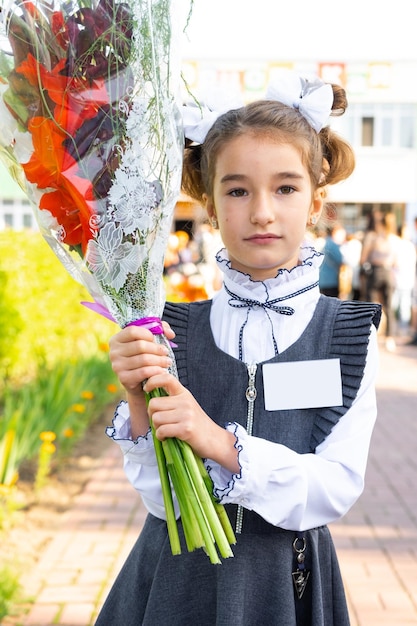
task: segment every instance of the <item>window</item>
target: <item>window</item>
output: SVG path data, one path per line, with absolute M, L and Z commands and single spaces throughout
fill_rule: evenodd
M 378 148 L 400 148 L 411 149 L 417 147 L 417 106 L 408 104 L 378 103 L 356 103 L 351 105 L 349 113 L 350 121 L 345 119 L 340 129 L 341 133 L 355 146 L 366 146 Z
M 362 146 L 374 146 L 374 117 L 362 117 Z
M 23 224 L 24 228 L 31 229 L 33 226 L 33 216 L 30 214 L 23 214 Z
M 400 118 L 399 131 L 399 143 L 400 147 L 408 148 L 412 148 L 414 145 L 414 123 L 413 118 L 406 116 Z
M 393 120 L 390 118 L 383 118 L 381 121 L 381 142 L 383 147 L 389 147 L 393 145 Z
M 4 221 L 5 227 L 12 228 L 13 228 L 14 224 L 14 215 L 10 213 L 5 213 L 4 216 Z

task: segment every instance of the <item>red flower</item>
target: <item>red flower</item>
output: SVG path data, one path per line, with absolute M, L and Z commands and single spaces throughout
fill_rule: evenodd
M 65 65 L 65 60 L 60 60 L 51 73 L 40 63 L 39 63 L 30 52 L 25 59 L 16 69 L 16 72 L 21 75 L 41 94 L 46 98 L 43 107 L 45 109 L 45 116 L 48 112 L 48 108 L 52 105 L 50 101 L 55 102 L 62 102 L 62 94 L 66 88 L 69 79 L 65 76 L 61 75 L 60 72 Z
M 43 92 L 46 97 L 50 107 L 54 109 L 54 118 L 59 126 L 71 137 L 85 119 L 94 119 L 100 107 L 110 102 L 104 79 L 95 80 L 91 83 L 85 79 L 66 76 L 63 72 L 66 66 L 66 61 L 62 58 L 50 72 L 29 53 L 25 61 L 20 64 L 16 71 L 25 77 L 30 84 L 38 90 Z
M 29 1 L 25 3 L 25 9 L 31 16 L 34 20 L 38 20 L 40 16 L 39 12 L 37 8 L 34 3 L 33 3 Z
M 76 189 L 73 184 L 70 194 L 63 188 L 43 195 L 39 204 L 39 208 L 43 210 L 48 210 L 56 219 L 62 228 L 62 242 L 72 246 L 76 246 L 81 245 L 83 252 L 85 253 L 88 241 L 92 236 L 89 226 L 88 217 L 85 210 L 88 209 L 88 204 L 80 197 L 78 202 L 73 198 L 78 194 Z M 84 211 L 79 211 L 79 205 L 84 206 Z
M 57 191 L 44 194 L 39 205 L 41 209 L 48 209 L 54 216 L 65 231 L 63 242 L 73 245 L 81 244 L 85 248 L 87 242 L 92 236 L 89 223 L 90 217 L 96 213 L 94 201 L 86 199 L 92 197 L 91 182 L 79 175 L 79 167 L 77 161 L 70 156 L 62 144 L 67 135 L 53 120 L 37 117 L 30 120 L 28 128 L 32 135 L 34 151 L 29 162 L 23 165 L 27 179 L 42 189 L 52 188 Z
M 57 42 L 64 51 L 65 51 L 69 41 L 68 31 L 67 30 L 66 25 L 63 14 L 57 11 L 52 13 L 51 20 L 51 28 Z
M 79 80 L 67 78 L 67 83 L 66 88 L 61 94 L 49 92 L 51 98 L 57 103 L 54 112 L 54 116 L 58 124 L 67 131 L 67 136 L 72 137 L 85 120 L 95 118 L 100 108 L 109 102 L 109 98 L 104 80 L 97 80 L 90 86 L 81 85 Z
M 131 52 L 132 14 L 128 4 L 115 4 L 113 0 L 100 0 L 95 8 L 83 6 L 66 18 L 61 11 L 51 11 L 47 17 L 39 12 L 35 4 L 29 0 L 22 5 L 22 15 L 14 18 L 11 33 L 16 65 L 8 79 L 13 98 L 9 99 L 12 112 L 27 128 L 32 137 L 34 150 L 30 159 L 23 167 L 27 180 L 44 192 L 39 204 L 40 209 L 49 210 L 62 228 L 62 241 L 72 246 L 81 245 L 84 250 L 92 234 L 91 217 L 97 213 L 101 198 L 106 196 L 113 172 L 118 162 L 114 146 L 117 137 L 123 134 L 125 119 L 115 105 L 127 91 L 133 77 L 128 67 Z M 31 29 L 46 26 L 44 54 L 38 56 L 39 50 L 33 44 Z M 26 115 L 22 117 L 20 110 L 14 102 L 23 103 Z

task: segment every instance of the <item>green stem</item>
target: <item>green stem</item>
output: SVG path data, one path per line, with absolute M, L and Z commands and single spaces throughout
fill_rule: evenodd
M 236 544 L 236 538 L 226 510 L 222 504 L 218 502 L 213 493 L 213 484 L 211 479 L 202 460 L 199 456 L 194 454 L 195 458 L 197 464 L 204 482 L 212 500 L 215 509 L 222 525 L 223 529 L 230 544 Z
M 210 558 L 211 563 L 217 564 L 221 562 L 216 549 L 216 543 L 221 556 L 225 559 L 234 555 L 229 545 L 237 542 L 226 511 L 223 506 L 214 498 L 212 482 L 203 462 L 186 442 L 175 438 L 168 438 L 161 442 L 157 438 L 152 425 L 152 431 L 166 512 L 169 537 L 173 554 L 180 554 L 180 544 L 172 497 L 171 482 L 178 501 L 187 549 L 191 551 L 202 547 Z M 147 403 L 153 397 L 159 397 L 167 395 L 161 387 L 146 395 Z
M 186 498 L 179 498 L 178 502 L 180 510 L 181 518 L 187 549 L 190 553 L 196 549 L 204 547 L 204 541 L 192 508 Z M 176 494 L 179 490 L 180 479 L 175 469 L 175 465 L 172 465 L 169 470 L 174 488 Z
M 172 454 L 173 462 L 184 486 L 185 490 L 179 494 L 177 493 L 177 498 L 182 497 L 186 497 L 192 507 L 202 536 L 204 541 L 204 548 L 212 563 L 221 563 L 214 544 L 215 538 L 213 534 L 205 512 L 205 508 L 199 497 L 198 491 L 196 490 L 194 480 L 196 473 L 194 468 L 188 468 L 187 461 L 182 455 L 180 449 L 181 445 L 181 441 L 176 439 L 167 439 L 163 441 L 164 450 L 168 445 Z
M 177 445 L 177 440 L 173 439 L 166 439 L 162 444 L 168 469 L 180 509 L 183 527 L 188 550 L 191 551 L 204 546 L 204 541 L 201 534 L 199 524 L 192 505 L 193 492 L 187 476 L 182 467 L 178 467 L 178 462 L 173 461 L 177 456 L 175 449 Z
M 181 548 L 173 501 L 167 466 L 163 449 L 162 442 L 157 439 L 153 425 L 151 423 L 151 429 L 159 473 L 160 478 L 167 523 L 168 534 L 170 542 L 172 554 L 175 555 L 181 554 Z M 157 391 L 145 395 L 148 403 L 151 398 L 159 395 Z
M 215 508 L 211 493 L 202 477 L 201 472 L 196 460 L 196 456 L 190 446 L 184 442 L 180 442 L 181 450 L 185 465 L 190 473 L 197 495 L 214 536 L 215 540 L 217 544 L 221 555 L 225 558 L 233 556 L 233 553 Z

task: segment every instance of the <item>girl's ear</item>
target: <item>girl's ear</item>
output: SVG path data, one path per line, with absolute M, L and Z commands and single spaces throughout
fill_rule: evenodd
M 310 222 L 314 218 L 313 222 L 317 223 L 323 210 L 326 195 L 326 191 L 325 187 L 318 187 L 314 192 L 311 206 L 309 216 Z
M 212 198 L 210 197 L 206 194 L 205 193 L 202 197 L 204 207 L 207 213 L 209 219 L 211 219 L 216 216 L 214 204 Z

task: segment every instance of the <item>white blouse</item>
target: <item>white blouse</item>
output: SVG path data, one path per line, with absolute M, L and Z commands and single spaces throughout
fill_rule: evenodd
M 299 454 L 283 445 L 249 435 L 243 427 L 234 422 L 226 426 L 238 438 L 240 473 L 234 475 L 209 459 L 205 461 L 222 504 L 233 503 L 255 511 L 270 523 L 286 529 L 303 530 L 329 523 L 344 515 L 362 493 L 370 440 L 377 415 L 375 389 L 378 361 L 377 338 L 374 326 L 371 332 L 364 375 L 357 395 L 350 409 L 342 416 L 331 432 L 313 454 Z M 214 339 L 217 347 L 235 358 L 241 357 L 246 363 L 259 363 L 273 358 L 276 348 L 280 354 L 301 336 L 312 317 L 320 295 L 318 284 L 319 269 L 323 257 L 306 242 L 300 250 L 300 264 L 291 270 L 280 270 L 276 278 L 263 281 L 252 281 L 250 277 L 230 268 L 226 250 L 219 251 L 216 261 L 224 274 L 224 285 L 213 299 L 210 321 Z M 161 519 L 165 516 L 157 466 L 150 433 L 132 442 L 127 402 L 121 402 L 111 426 L 106 433 L 119 444 L 124 454 L 124 468 L 128 479 L 141 495 L 144 504 L 151 513 Z M 293 314 L 285 315 L 260 307 L 234 307 L 238 302 L 231 293 L 243 298 L 264 302 L 279 298 L 279 305 L 293 308 Z M 175 502 L 177 516 L 179 511 Z

